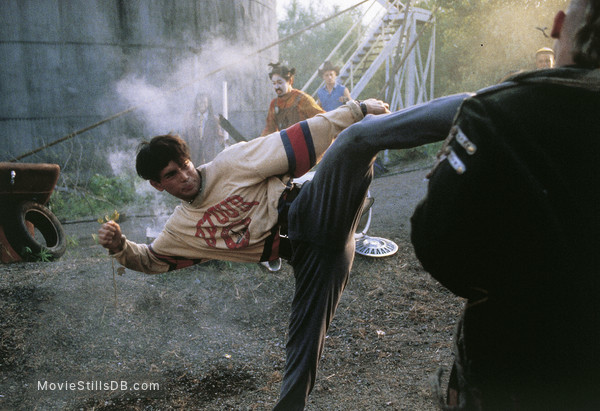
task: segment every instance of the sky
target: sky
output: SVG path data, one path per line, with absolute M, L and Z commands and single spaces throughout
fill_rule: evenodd
M 345 9 L 360 2 L 362 0 L 299 0 L 299 3 L 304 6 L 308 6 L 312 3 L 319 7 L 323 7 L 327 10 L 332 10 L 335 5 L 339 6 L 340 10 Z M 284 16 L 284 11 L 286 7 L 290 4 L 292 0 L 277 0 L 277 13 L 278 19 L 282 19 Z M 371 3 L 366 3 L 367 6 Z

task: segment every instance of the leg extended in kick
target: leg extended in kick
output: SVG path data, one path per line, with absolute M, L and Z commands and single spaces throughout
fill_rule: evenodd
M 305 183 L 299 198 L 295 200 L 290 211 L 289 238 L 313 242 L 323 245 L 342 247 L 353 233 L 358 220 L 358 214 L 373 176 L 372 164 L 378 152 L 385 149 L 405 149 L 443 140 L 448 134 L 460 103 L 471 94 L 463 93 L 440 98 L 387 115 L 369 116 L 342 132 L 327 151 L 319 165 L 312 181 Z
M 296 279 L 296 287 L 290 322 L 288 343 L 286 349 L 286 366 L 280 398 L 275 410 L 300 410 L 304 408 L 308 396 L 314 385 L 316 372 L 326 333 L 348 278 L 353 262 L 355 242 L 353 236 L 363 201 L 373 176 L 372 166 L 378 151 L 387 148 L 408 148 L 443 139 L 449 131 L 455 112 L 464 96 L 435 103 L 431 105 L 428 127 L 423 128 L 426 115 L 423 107 L 383 116 L 369 116 L 361 122 L 343 131 L 325 154 L 312 180 L 307 182 L 290 208 L 288 234 L 293 243 L 294 253 L 292 260 Z
M 280 398 L 274 410 L 302 410 L 314 385 L 319 360 L 322 354 L 326 334 L 348 279 L 354 253 L 354 243 L 350 241 L 344 249 L 333 250 L 303 242 L 293 242 L 294 253 L 291 263 L 294 268 L 296 287 L 290 318 L 288 341 L 286 347 L 286 364 Z
M 373 172 L 372 167 L 377 151 L 356 144 L 354 135 L 340 136 L 328 150 L 319 164 L 312 180 L 305 183 L 298 197 L 294 201 L 290 208 L 288 234 L 291 240 L 299 240 L 333 248 L 343 248 L 353 235 L 363 201 L 372 180 Z
M 434 99 L 428 102 L 403 109 L 390 114 L 374 116 L 370 114 L 361 121 L 347 128 L 338 138 L 350 136 L 362 147 L 368 147 L 376 152 L 387 149 L 404 149 L 416 147 L 445 139 L 448 135 L 457 112 L 464 99 L 472 95 L 471 93 L 462 93 Z

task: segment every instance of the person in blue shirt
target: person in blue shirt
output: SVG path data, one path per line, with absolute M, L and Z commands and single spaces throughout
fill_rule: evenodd
M 339 71 L 339 67 L 333 66 L 332 62 L 326 61 L 319 70 L 319 75 L 323 78 L 324 84 L 317 92 L 317 103 L 326 111 L 331 111 L 344 104 L 351 99 L 350 93 L 348 88 L 336 82 Z

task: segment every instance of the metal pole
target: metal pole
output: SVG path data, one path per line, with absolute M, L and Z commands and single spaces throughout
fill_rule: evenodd
M 227 120 L 228 116 L 228 96 L 227 81 L 223 81 L 222 86 L 222 114 Z M 224 139 L 227 143 L 229 137 L 228 133 L 224 129 Z

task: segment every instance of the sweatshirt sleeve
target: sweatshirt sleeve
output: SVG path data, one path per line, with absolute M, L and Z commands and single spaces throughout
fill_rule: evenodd
M 363 118 L 359 104 L 353 100 L 335 110 L 319 114 L 312 118 L 295 124 L 287 129 L 256 138 L 248 142 L 242 142 L 231 146 L 218 155 L 214 162 L 220 169 L 235 167 L 237 173 L 247 173 L 247 184 L 252 184 L 274 176 L 292 175 L 298 177 L 306 173 L 319 162 L 323 154 L 341 131 Z
M 318 163 L 327 149 L 341 131 L 364 117 L 357 101 L 351 101 L 335 110 L 319 114 L 314 117 L 296 124 L 280 132 L 281 137 L 286 153 L 289 168 L 288 173 L 296 177 L 303 175 Z
M 120 264 L 129 269 L 149 274 L 158 274 L 166 272 L 170 270 L 169 264 L 161 260 L 153 253 L 148 245 L 144 244 L 138 244 L 128 240 L 125 238 L 123 250 L 118 253 L 110 255 L 117 260 Z

